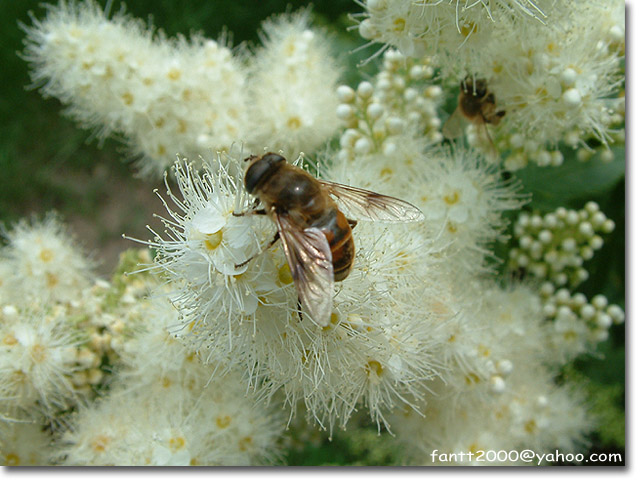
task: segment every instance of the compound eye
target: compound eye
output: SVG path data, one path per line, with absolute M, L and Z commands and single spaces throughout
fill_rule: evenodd
M 484 97 L 487 92 L 487 85 L 486 81 L 481 79 L 482 80 L 477 80 L 476 85 L 476 96 L 479 97 Z
M 260 157 L 253 156 L 253 160 L 247 169 L 244 180 L 245 186 L 248 193 L 252 194 L 258 185 L 260 184 L 277 171 L 279 167 L 278 164 L 286 161 L 284 157 L 273 153 L 268 153 Z
M 281 162 L 286 161 L 286 160 L 283 156 L 273 153 L 267 153 L 262 157 L 264 161 L 272 165 Z

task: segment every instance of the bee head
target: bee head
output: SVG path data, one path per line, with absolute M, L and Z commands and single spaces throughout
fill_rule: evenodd
M 463 81 L 461 81 L 460 86 L 461 90 L 463 93 L 472 95 L 474 97 L 480 98 L 484 97 L 487 92 L 487 82 L 485 79 L 479 78 L 474 79 L 474 77 L 467 75 Z
M 286 159 L 280 155 L 270 152 L 259 157 L 254 155 L 248 157 L 243 161 L 250 162 L 245 173 L 244 181 L 246 190 L 250 194 L 252 194 L 258 186 L 277 171 L 281 163 L 286 161 Z

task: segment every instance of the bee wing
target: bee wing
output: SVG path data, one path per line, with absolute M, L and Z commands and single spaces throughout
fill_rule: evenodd
M 409 222 L 420 221 L 424 219 L 423 213 L 415 206 L 403 200 L 393 197 L 380 194 L 367 190 L 326 181 L 318 180 L 336 200 L 340 209 L 349 217 L 355 220 L 397 222 Z
M 450 140 L 454 139 L 460 136 L 464 133 L 464 128 L 466 125 L 467 121 L 462 112 L 459 105 L 445 122 L 443 125 L 442 130 L 444 137 Z
M 284 250 L 298 294 L 300 302 L 316 324 L 323 327 L 329 324 L 332 311 L 334 276 L 331 250 L 327 239 L 320 229 L 316 228 L 301 229 L 292 223 L 287 215 L 276 215 L 275 219 L 283 244 Z

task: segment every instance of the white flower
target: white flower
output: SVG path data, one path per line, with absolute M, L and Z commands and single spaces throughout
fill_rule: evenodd
M 251 100 L 250 129 L 251 134 L 247 139 L 256 152 L 266 146 L 273 151 L 282 150 L 287 157 L 295 157 L 302 151 L 308 153 L 323 145 L 336 130 L 338 124 L 335 112 L 338 102 L 335 90 L 340 71 L 330 52 L 327 37 L 320 31 L 309 27 L 309 10 L 302 10 L 294 14 L 277 16 L 263 22 L 261 33 L 263 46 L 256 51 L 249 64 L 248 85 Z
M 0 462 L 5 466 L 38 466 L 51 465 L 51 460 L 52 450 L 51 446 L 52 440 L 50 433 L 44 430 L 40 424 L 28 422 L 6 422 L 4 425 L 0 422 Z
M 171 218 L 163 220 L 167 229 L 168 239 L 164 239 L 159 236 L 150 244 L 158 249 L 157 263 L 170 274 L 174 282 L 182 282 L 186 290 L 184 294 L 201 304 L 203 318 L 227 314 L 251 315 L 255 309 L 260 289 L 259 282 L 254 285 L 253 291 L 248 290 L 249 285 L 237 280 L 245 274 L 244 279 L 253 276 L 259 281 L 260 268 L 246 261 L 259 252 L 260 240 L 267 237 L 265 226 L 256 229 L 256 222 L 247 216 L 233 215 L 250 209 L 246 198 L 243 194 L 242 178 L 238 173 L 232 174 L 218 162 L 205 162 L 205 174 L 197 174 L 192 164 L 176 163 L 174 170 L 183 199 L 176 197 L 167 185 L 167 194 L 178 208 L 176 213 L 165 203 Z M 246 309 L 247 301 L 251 302 L 253 308 Z M 227 168 L 237 169 L 233 162 Z M 208 302 L 211 306 L 203 306 Z
M 12 321 L 3 322 L 0 326 L 0 403 L 5 411 L 18 418 L 23 417 L 39 420 L 41 415 L 49 418 L 59 411 L 67 408 L 76 401 L 77 395 L 72 385 L 70 377 L 76 369 L 76 348 L 80 342 L 79 334 L 68 323 L 61 310 L 54 310 L 51 314 L 41 307 L 23 311 Z
M 5 234 L 8 244 L 3 250 L 6 264 L 10 270 L 10 276 L 4 279 L 7 294 L 13 303 L 27 306 L 32 300 L 70 302 L 78 298 L 78 293 L 89 285 L 89 279 L 92 274 L 93 264 L 78 247 L 75 240 L 65 229 L 56 215 L 50 213 L 41 221 L 34 219 L 30 222 L 21 221 Z

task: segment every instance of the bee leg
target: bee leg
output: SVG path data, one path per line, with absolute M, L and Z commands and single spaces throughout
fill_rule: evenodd
M 252 260 L 263 253 L 276 243 L 280 236 L 279 232 L 276 232 L 276 233 L 273 239 L 271 240 L 267 246 L 262 248 L 260 252 L 250 257 L 250 258 L 239 264 L 236 264 L 235 267 L 236 269 L 244 266 L 250 262 Z
M 238 217 L 248 215 L 266 215 L 266 210 L 264 209 L 258 209 L 254 210 L 250 210 L 242 212 L 232 212 L 232 215 Z
M 356 220 L 348 219 L 347 220 L 347 221 L 351 229 L 352 229 L 356 226 L 358 222 Z
M 298 296 L 297 305 L 297 311 L 299 318 L 299 319 L 302 323 L 303 320 L 302 313 L 302 307 L 301 302 L 299 297 Z

